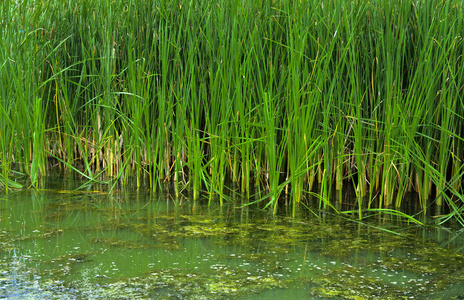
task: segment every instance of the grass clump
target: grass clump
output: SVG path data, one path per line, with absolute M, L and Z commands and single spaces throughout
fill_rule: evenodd
M 13 180 L 12 171 L 22 172 L 36 186 L 55 164 L 67 172 L 77 172 L 93 181 L 105 174 L 124 181 L 134 174 L 139 185 L 147 179 L 154 191 L 166 180 L 172 181 L 178 194 L 186 187 L 196 200 L 203 190 L 213 199 L 224 200 L 227 180 L 235 181 L 242 193 L 250 196 L 254 190 L 276 210 L 281 193 L 291 193 L 294 209 L 316 182 L 321 185 L 320 202 L 327 205 L 334 190 L 342 192 L 343 182 L 350 181 L 356 190 L 359 210 L 401 205 L 405 192 L 417 191 L 424 211 L 432 201 L 439 205 L 445 202 L 461 222 L 463 158 L 463 70 L 462 63 L 464 22 L 462 1 L 422 0 L 382 1 L 218 1 L 75 1 L 57 0 L 45 1 L 5 1 L 0 8 L 2 35 L 0 43 L 0 184 L 7 189 L 19 187 Z

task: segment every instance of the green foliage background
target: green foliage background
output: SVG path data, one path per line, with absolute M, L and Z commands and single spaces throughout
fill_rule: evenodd
M 329 205 L 333 190 L 342 191 L 342 182 L 352 182 L 357 193 L 359 210 L 395 205 L 399 207 L 407 191 L 418 191 L 423 209 L 433 201 L 439 205 L 445 201 L 452 209 L 451 215 L 459 218 L 462 204 L 463 144 L 463 44 L 464 20 L 463 1 L 405 1 L 246 1 L 242 0 L 170 1 L 124 1 L 8 0 L 1 3 L 0 76 L 0 183 L 7 189 L 16 187 L 13 171 L 26 174 L 36 186 L 50 169 L 50 157 L 68 172 L 78 172 L 92 180 L 108 175 L 124 180 L 134 174 L 139 184 L 147 179 L 154 190 L 165 180 L 172 181 L 178 193 L 186 186 L 195 198 L 203 191 L 213 200 L 223 201 L 227 179 L 236 182 L 244 194 L 257 193 L 275 209 L 282 191 L 290 193 L 295 208 L 317 181 L 321 186 L 319 197 L 322 205 Z

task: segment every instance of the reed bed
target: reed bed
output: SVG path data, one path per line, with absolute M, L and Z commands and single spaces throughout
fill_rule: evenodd
M 318 197 L 321 206 L 333 205 L 333 193 L 340 193 L 349 181 L 356 191 L 358 212 L 401 206 L 405 193 L 418 192 L 423 210 L 433 204 L 447 204 L 459 221 L 463 202 L 463 95 L 464 75 L 463 60 L 464 2 L 455 0 L 296 1 L 284 0 L 268 1 L 220 0 L 124 1 L 8 0 L 1 5 L 0 74 L 0 183 L 7 189 L 19 187 L 13 179 L 18 171 L 30 178 L 31 185 L 38 185 L 47 173 L 60 167 L 67 174 L 76 172 L 96 182 L 106 175 L 125 182 L 133 175 L 139 184 L 147 180 L 154 191 L 169 180 L 179 194 L 186 188 L 195 200 L 203 193 L 212 201 L 224 201 L 229 181 L 235 182 L 241 193 L 266 201 L 275 211 L 283 193 L 289 194 L 294 208 L 305 202 L 316 184 L 320 186 Z

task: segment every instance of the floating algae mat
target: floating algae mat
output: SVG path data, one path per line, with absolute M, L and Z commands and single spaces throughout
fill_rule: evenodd
M 25 190 L 3 195 L 0 204 L 0 295 L 18 299 L 143 298 L 170 299 L 428 299 L 457 299 L 464 291 L 464 257 L 459 234 L 441 229 L 418 226 L 380 218 L 367 224 L 361 224 L 344 220 L 336 216 L 322 214 L 320 218 L 303 211 L 294 219 L 282 212 L 275 217 L 269 212 L 255 208 L 229 204 L 221 208 L 214 203 L 210 207 L 187 199 L 174 200 L 167 194 L 152 195 L 148 192 L 115 192 L 110 195 L 95 188 L 76 192 L 56 186 L 45 190 Z

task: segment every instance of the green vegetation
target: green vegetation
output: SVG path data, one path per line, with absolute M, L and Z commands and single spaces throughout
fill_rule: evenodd
M 35 187 L 53 166 L 67 173 L 77 172 L 93 182 L 106 175 L 125 182 L 134 174 L 139 185 L 146 179 L 154 191 L 165 181 L 172 181 L 178 194 L 186 187 L 195 199 L 205 191 L 211 201 L 224 201 L 227 180 L 235 182 L 243 194 L 250 196 L 255 193 L 275 211 L 281 194 L 288 193 L 295 209 L 317 182 L 321 187 L 319 196 L 321 206 L 330 205 L 334 190 L 342 192 L 343 182 L 352 182 L 357 193 L 359 217 L 364 209 L 399 207 L 408 191 L 418 192 L 424 211 L 433 202 L 453 208 L 444 219 L 455 216 L 464 224 L 461 214 L 464 197 L 462 193 L 464 117 L 463 95 L 464 77 L 463 59 L 464 5 L 459 0 L 343 1 L 224 1 L 218 0 L 196 1 L 123 1 L 9 0 L 0 6 L 0 163 L 0 184 L 7 189 L 18 187 L 13 171 L 23 173 Z

